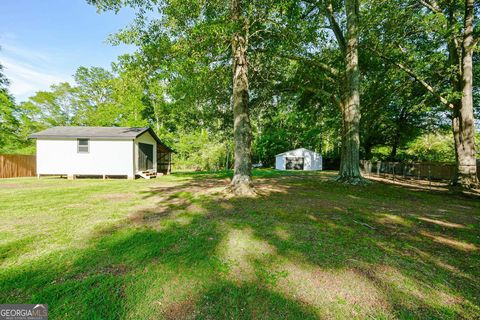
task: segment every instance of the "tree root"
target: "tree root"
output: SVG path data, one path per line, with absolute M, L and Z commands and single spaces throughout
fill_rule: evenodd
M 239 197 L 256 197 L 257 195 L 253 186 L 252 183 L 246 181 L 242 181 L 242 182 L 233 183 L 233 181 L 225 190 L 226 193 L 232 195 Z
M 468 178 L 463 177 L 461 178 L 454 179 L 451 184 L 452 189 L 460 191 L 465 190 L 480 189 L 480 182 L 475 178 L 477 177 L 473 178 L 468 177 Z

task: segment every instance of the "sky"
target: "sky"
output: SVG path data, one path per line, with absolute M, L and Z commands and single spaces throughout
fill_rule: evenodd
M 134 18 L 133 12 L 125 9 L 116 14 L 109 12 L 97 13 L 96 8 L 87 4 L 86 0 L 1 0 L 0 11 L 0 62 L 4 67 L 4 72 L 11 82 L 9 89 L 14 96 L 17 102 L 25 101 L 37 91 L 46 90 L 53 84 L 66 81 L 73 82 L 73 75 L 79 66 L 98 66 L 107 68 L 119 55 L 133 52 L 134 48 L 130 46 L 113 46 L 106 42 L 106 38 L 111 34 L 128 25 Z

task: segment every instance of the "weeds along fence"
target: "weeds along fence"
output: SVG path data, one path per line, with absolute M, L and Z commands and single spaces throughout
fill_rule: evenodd
M 370 175 L 374 175 L 386 177 L 391 177 L 392 179 L 399 178 L 420 180 L 439 181 L 451 181 L 456 173 L 456 167 L 454 164 L 446 163 L 431 163 L 427 162 L 411 163 L 396 162 L 382 161 L 372 162 L 368 160 L 360 160 L 360 166 L 363 174 L 367 176 Z M 477 162 L 477 173 L 480 179 L 480 163 Z
M 6 155 L 0 155 L 0 178 L 24 177 L 35 176 L 36 174 L 36 157 L 33 155 Z

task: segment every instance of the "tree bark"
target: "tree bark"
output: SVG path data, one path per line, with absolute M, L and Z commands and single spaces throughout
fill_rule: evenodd
M 234 174 L 230 188 L 234 194 L 242 196 L 249 196 L 254 194 L 252 183 L 252 175 L 251 144 L 252 136 L 248 110 L 249 96 L 248 68 L 247 51 L 247 38 L 245 34 L 242 9 L 242 0 L 232 0 L 232 19 L 235 24 L 237 29 L 233 35 L 232 41 L 233 79 L 233 94 L 232 98 L 234 119 Z
M 358 16 L 359 4 L 358 0 L 346 0 L 347 26 L 346 66 L 346 98 L 341 104 L 342 119 L 343 123 L 342 130 L 342 145 L 340 171 L 337 180 L 347 183 L 354 184 L 359 184 L 364 183 L 360 170 L 359 163 L 359 154 L 360 140 L 359 131 L 361 114 L 360 113 L 360 94 L 359 90 L 360 84 L 360 75 L 358 63 Z
M 474 40 L 473 36 L 474 26 L 474 0 L 465 0 L 465 6 L 464 29 L 464 35 L 462 47 L 462 67 L 461 65 L 462 77 L 461 81 L 462 89 L 462 97 L 460 103 L 456 105 L 453 111 L 452 125 L 455 143 L 456 155 L 457 171 L 452 184 L 465 188 L 471 188 L 478 187 L 479 183 L 477 175 L 475 141 L 475 130 L 473 108 L 473 54 Z

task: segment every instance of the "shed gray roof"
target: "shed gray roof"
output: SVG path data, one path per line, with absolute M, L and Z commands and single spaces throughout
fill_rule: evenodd
M 133 139 L 148 130 L 148 128 L 138 128 L 116 127 L 87 127 L 63 126 L 61 127 L 53 127 L 30 135 L 31 138 L 118 138 Z
M 76 139 L 80 138 L 105 139 L 119 140 L 126 139 L 134 139 L 148 131 L 157 142 L 172 152 L 173 150 L 161 142 L 161 141 L 151 128 L 147 127 L 98 127 L 76 126 L 60 126 L 58 127 L 54 127 L 32 134 L 28 137 L 37 139 L 60 138 L 65 138 Z

